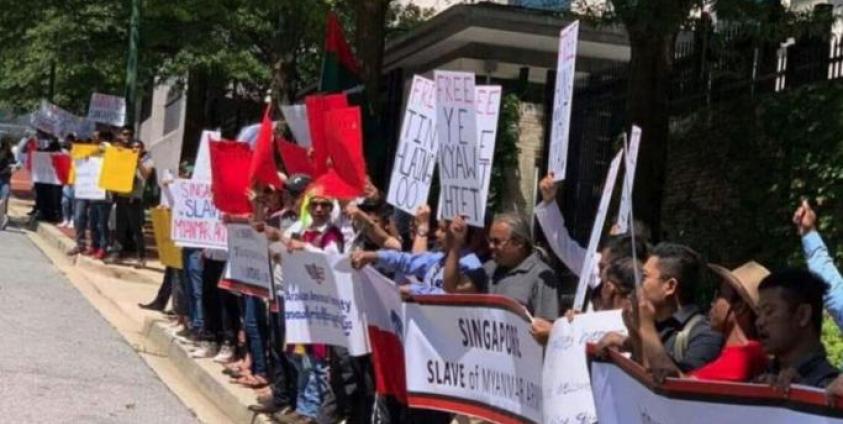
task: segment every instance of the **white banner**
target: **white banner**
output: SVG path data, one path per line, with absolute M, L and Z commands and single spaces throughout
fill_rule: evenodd
M 220 213 L 214 205 L 210 183 L 181 179 L 177 179 L 172 183 L 173 207 L 171 233 L 171 237 L 175 244 L 182 247 L 213 248 L 227 250 L 228 246 L 226 226 L 220 221 Z
M 620 234 L 626 233 L 628 229 L 629 219 L 632 208 L 632 191 L 633 191 L 638 152 L 641 138 L 641 128 L 633 125 L 632 129 L 627 153 L 625 156 L 625 173 L 618 216 L 616 224 Z
M 54 185 L 62 185 L 62 184 L 56 172 L 52 159 L 52 153 L 48 152 L 36 152 L 32 152 L 32 159 L 31 170 L 32 180 L 34 183 L 38 183 Z
M 42 99 L 39 109 L 32 113 L 30 117 L 30 125 L 34 128 L 51 134 L 59 138 L 63 138 L 70 133 L 74 133 L 80 138 L 86 138 L 91 135 L 95 127 L 93 122 L 79 117 L 59 107 Z
M 595 361 L 591 363 L 592 389 L 600 424 L 624 424 L 631 423 L 654 424 L 660 423 L 697 424 L 745 424 L 749 423 L 766 424 L 819 424 L 842 423 L 843 410 L 826 407 L 826 393 L 822 390 L 792 385 L 788 393 L 776 391 L 769 386 L 703 381 L 669 379 L 659 390 L 658 394 L 652 391 L 652 380 L 635 364 L 625 367 L 629 372 L 613 363 Z M 632 361 L 621 358 L 614 360 L 629 363 Z
M 405 303 L 404 342 L 409 406 L 444 410 L 460 414 L 472 415 L 489 421 L 502 423 L 519 422 L 542 422 L 542 349 L 529 334 L 530 322 L 523 307 L 507 297 L 487 295 L 439 296 L 417 296 L 413 302 Z
M 436 97 L 434 81 L 415 75 L 413 81 L 406 107 L 387 196 L 387 202 L 408 213 L 415 215 L 417 208 L 427 202 L 439 148 L 436 123 Z
M 206 182 L 210 184 L 212 180 L 209 142 L 212 140 L 221 140 L 221 134 L 219 131 L 203 130 L 200 138 L 198 150 L 191 179 L 198 182 Z
M 100 174 L 102 170 L 103 158 L 99 156 L 88 156 L 88 157 L 74 160 L 75 177 L 74 188 L 74 195 L 76 199 L 99 200 L 104 200 L 107 192 L 99 187 Z
M 576 315 L 575 319 L 571 322 L 563 318 L 555 322 L 546 348 L 543 372 L 543 387 L 544 423 L 578 423 L 589 424 L 597 421 L 587 362 L 586 347 L 587 343 L 596 343 L 607 333 L 612 331 L 627 334 L 620 310 Z
M 575 75 L 575 68 L 579 30 L 579 21 L 575 21 L 561 31 L 560 35 L 552 121 L 551 127 L 550 146 L 548 158 L 548 170 L 554 172 L 554 181 L 564 180 L 566 171 L 573 95 Z
M 90 101 L 87 118 L 90 121 L 102 123 L 116 127 L 124 126 L 126 115 L 126 106 L 125 99 L 121 97 L 98 93 L 93 93 Z
M 281 110 L 289 128 L 295 139 L 297 144 L 305 148 L 310 148 L 312 144 L 309 125 L 306 105 L 302 104 L 297 105 L 287 105 L 281 106 Z
M 441 214 L 449 219 L 457 215 L 464 215 L 468 223 L 473 226 L 483 227 L 481 212 L 481 183 L 479 173 L 479 148 L 477 140 L 477 121 L 475 99 L 475 78 L 474 73 L 442 71 L 435 71 L 434 76 L 436 87 L 436 121 L 439 144 L 439 153 L 438 158 L 441 189 Z
M 623 156 L 623 151 L 619 151 L 611 162 L 604 186 L 602 195 L 599 203 L 591 233 L 582 270 L 580 271 L 578 284 L 576 292 L 573 306 L 575 310 L 582 311 L 584 306 L 586 290 L 588 286 L 594 286 L 597 282 L 593 280 L 594 273 L 592 271 L 596 264 L 598 244 L 602 236 L 602 233 L 616 180 L 619 168 L 620 162 Z
M 225 271 L 224 278 L 255 286 L 271 292 L 273 274 L 270 267 L 268 240 L 265 234 L 256 232 L 249 224 L 233 223 L 226 225 L 228 244 L 228 258 Z
M 354 283 L 349 258 L 315 251 L 299 251 L 290 253 L 285 249 L 281 251 L 282 259 L 282 270 L 284 285 L 284 309 L 286 329 L 286 343 L 321 344 L 346 347 L 353 356 L 365 355 L 370 352 L 366 326 L 357 305 L 363 305 Z

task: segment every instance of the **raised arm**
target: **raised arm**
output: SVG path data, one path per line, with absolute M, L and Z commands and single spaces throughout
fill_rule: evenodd
M 824 299 L 826 309 L 839 328 L 843 328 L 843 277 L 835 265 L 826 245 L 816 229 L 816 214 L 806 199 L 794 213 L 793 221 L 801 238 L 804 253 L 809 270 L 817 275 L 829 285 L 829 289 Z
M 586 249 L 580 246 L 570 235 L 565 225 L 564 219 L 558 206 L 555 202 L 557 188 L 552 173 L 542 179 L 539 185 L 543 200 L 535 209 L 535 215 L 550 246 L 556 256 L 576 275 L 580 274 L 586 255 Z

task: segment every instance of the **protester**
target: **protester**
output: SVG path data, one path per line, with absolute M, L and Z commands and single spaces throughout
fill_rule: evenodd
M 69 184 L 64 184 L 62 187 L 61 210 L 62 218 L 62 222 L 57 225 L 59 227 L 70 228 L 74 228 L 74 202 L 75 198 L 73 185 Z M 62 152 L 69 155 L 73 145 L 77 140 L 75 135 L 71 133 L 65 136 L 64 142 L 61 146 Z
M 102 235 L 99 233 L 100 229 L 95 221 L 97 215 L 94 209 L 94 200 L 74 198 L 73 203 L 73 227 L 75 230 L 76 245 L 66 253 L 71 256 L 79 254 L 83 254 L 89 256 L 96 256 L 99 250 L 105 248 L 102 245 Z M 76 140 L 75 144 L 83 145 L 84 144 L 89 144 L 81 140 Z M 94 135 L 94 140 L 98 140 L 101 137 L 97 131 Z M 88 230 L 90 230 L 90 244 L 87 242 Z M 82 157 L 72 156 L 72 160 L 79 159 Z M 73 151 L 72 145 L 69 151 Z
M 829 285 L 829 289 L 824 299 L 825 308 L 833 319 L 839 328 L 843 328 L 843 277 L 835 265 L 827 247 L 816 229 L 817 216 L 807 200 L 803 200 L 801 204 L 794 213 L 793 221 L 802 240 L 802 244 L 805 257 L 809 270 L 821 278 Z
M 8 213 L 8 205 L 11 193 L 11 177 L 13 172 L 16 167 L 16 161 L 12 152 L 11 140 L 3 138 L 0 142 L 0 231 L 4 230 L 8 224 L 9 220 Z

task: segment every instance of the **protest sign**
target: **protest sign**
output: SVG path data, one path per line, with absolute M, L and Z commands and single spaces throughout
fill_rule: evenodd
M 561 30 L 560 35 L 554 96 L 554 100 L 550 140 L 550 147 L 548 157 L 548 171 L 553 172 L 555 181 L 565 180 L 569 139 L 575 72 L 575 66 L 577 51 L 577 44 L 579 32 L 579 21 L 575 21 Z
M 252 161 L 252 152 L 246 143 L 222 140 L 209 143 L 211 160 L 213 200 L 216 208 L 223 212 L 231 214 L 243 214 L 252 212 L 252 206 L 247 194 L 249 187 L 249 168 Z
M 75 176 L 74 193 L 75 199 L 100 200 L 106 199 L 106 191 L 99 187 L 98 183 L 100 179 L 100 175 L 102 170 L 103 158 L 96 156 L 90 156 L 85 158 L 75 159 L 74 162 Z
M 543 373 L 543 386 L 544 423 L 580 423 L 587 424 L 596 422 L 596 414 L 591 389 L 587 360 L 586 347 L 587 343 L 596 343 L 607 333 L 612 331 L 627 334 L 620 310 L 575 315 L 574 320 L 570 322 L 566 319 L 559 319 L 554 323 L 546 349 Z
M 90 101 L 87 118 L 88 120 L 105 124 L 117 127 L 123 126 L 125 122 L 126 112 L 126 106 L 125 99 L 121 97 L 98 93 L 93 93 Z
M 135 150 L 120 147 L 108 146 L 105 151 L 99 183 L 99 187 L 105 190 L 117 193 L 126 194 L 131 192 L 133 188 L 136 170 L 137 170 L 139 152 Z
M 221 140 L 221 134 L 219 131 L 203 130 L 200 138 L 198 150 L 191 179 L 195 181 L 211 183 L 212 179 L 210 158 L 209 143 L 212 140 Z
M 464 215 L 468 223 L 473 226 L 483 227 L 481 208 L 481 183 L 478 171 L 479 163 L 479 149 L 477 139 L 477 123 L 475 99 L 475 78 L 474 73 L 441 71 L 435 71 L 434 76 L 436 87 L 436 120 L 439 149 L 438 159 L 441 189 L 441 214 L 448 219 L 458 215 Z
M 174 176 L 178 176 L 182 145 L 182 137 L 175 136 L 178 133 L 171 133 L 173 136 L 166 136 L 152 144 L 148 149 L 154 165 L 157 182 L 159 186 L 163 184 L 165 176 L 169 175 Z
M 87 138 L 92 134 L 95 126 L 93 122 L 79 117 L 59 107 L 42 99 L 39 109 L 34 112 L 30 115 L 30 125 L 34 128 L 51 134 L 59 138 L 64 138 L 68 133 L 73 133 L 80 138 Z
M 490 295 L 437 295 L 433 296 L 417 296 L 405 303 L 404 342 L 409 406 L 428 409 L 435 409 L 470 415 L 498 423 L 542 422 L 542 349 L 529 333 L 531 322 L 523 306 L 507 297 Z
M 55 185 L 62 185 L 54 167 L 52 159 L 52 153 L 48 152 L 36 152 L 31 152 L 31 166 L 32 182 L 37 183 Z
M 433 81 L 416 75 L 413 79 L 402 124 L 386 202 L 414 216 L 419 206 L 427 203 L 438 151 L 438 143 L 436 121 L 435 86 Z
M 172 215 L 170 210 L 165 208 L 153 208 L 151 211 L 151 217 L 155 241 L 159 259 L 163 265 L 177 269 L 182 269 L 182 252 L 180 248 L 174 244 L 171 238 L 171 225 Z
M 477 124 L 479 151 L 479 170 L 481 183 L 481 208 L 481 221 L 483 221 L 489 197 L 489 190 L 495 149 L 502 92 L 502 86 L 477 86 L 475 98 L 477 114 Z
M 269 250 L 267 237 L 263 234 L 256 231 L 249 224 L 234 223 L 227 224 L 228 244 L 228 259 L 224 275 L 225 279 L 232 280 L 259 288 L 263 298 L 270 298 L 273 275 L 270 266 Z
M 657 385 L 641 366 L 613 351 L 610 362 L 599 361 L 591 356 L 591 385 L 598 419 L 601 424 L 622 424 L 631 423 L 654 424 L 707 424 L 711 423 L 726 424 L 766 423 L 781 424 L 820 424 L 843 423 L 843 413 L 840 400 L 830 407 L 824 390 L 795 385 L 791 386 L 786 391 L 776 390 L 773 386 L 670 378 L 663 384 Z
M 310 131 L 308 120 L 307 106 L 303 104 L 297 105 L 289 105 L 281 106 L 282 113 L 298 145 L 307 148 L 312 146 Z
M 280 140 L 278 142 L 278 147 L 288 176 L 291 176 L 295 174 L 304 174 L 313 177 L 315 172 L 313 165 L 309 157 L 306 149 L 302 147 L 286 141 Z
M 631 194 L 633 190 L 636 166 L 638 153 L 641 137 L 641 128 L 633 125 L 632 129 L 628 149 L 625 154 L 624 166 L 625 170 L 625 174 L 623 182 L 623 190 L 621 193 L 621 199 L 618 216 L 616 224 L 620 234 L 625 234 L 628 230 L 629 219 L 632 208 L 632 199 Z
M 287 343 L 322 344 L 345 347 L 353 355 L 357 356 L 369 353 L 367 330 L 358 310 L 358 304 L 363 305 L 354 284 L 349 259 L 338 255 L 331 255 L 317 251 L 298 251 L 290 253 L 285 248 L 282 252 L 282 271 L 284 283 L 284 308 Z
M 73 165 L 71 168 L 68 184 L 75 184 L 75 160 L 89 157 L 90 156 L 99 154 L 101 148 L 99 144 L 89 144 L 73 143 L 71 149 L 70 154 L 73 161 Z
M 593 287 L 598 282 L 594 280 L 594 274 L 592 271 L 596 264 L 597 258 L 597 248 L 601 237 L 617 176 L 619 166 L 623 155 L 623 151 L 619 151 L 610 164 L 603 190 L 594 221 L 582 268 L 579 275 L 579 279 L 573 306 L 575 310 L 582 311 L 584 306 L 586 290 L 589 286 Z
M 179 246 L 186 247 L 227 249 L 227 233 L 225 225 L 220 221 L 220 213 L 214 205 L 212 191 L 210 183 L 181 179 L 176 179 L 172 185 L 173 202 L 171 230 L 171 239 Z

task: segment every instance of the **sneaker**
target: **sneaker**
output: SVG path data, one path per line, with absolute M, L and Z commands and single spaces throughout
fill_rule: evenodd
M 208 341 L 202 341 L 197 349 L 190 353 L 190 357 L 196 359 L 213 358 L 218 353 L 219 349 L 217 343 Z
M 62 221 L 56 225 L 57 227 L 62 228 L 66 227 L 68 221 L 64 220 Z
M 224 343 L 220 348 L 218 353 L 213 359 L 214 362 L 223 364 L 231 362 L 234 358 L 234 350 L 232 346 L 228 343 Z
M 104 260 L 105 257 L 106 259 L 106 255 L 107 255 L 104 249 L 98 249 L 93 255 L 92 257 L 97 260 Z

